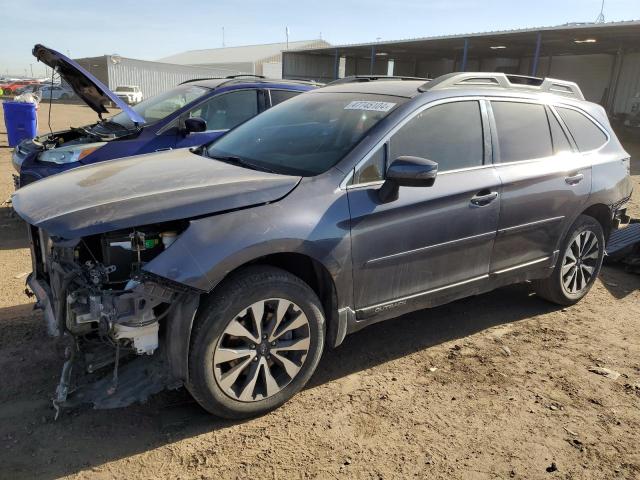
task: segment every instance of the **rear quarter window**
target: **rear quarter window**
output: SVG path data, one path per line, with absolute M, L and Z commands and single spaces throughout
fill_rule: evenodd
M 607 141 L 607 137 L 603 131 L 592 121 L 585 115 L 575 110 L 561 107 L 556 107 L 557 111 L 565 123 L 570 132 L 573 137 L 580 152 L 584 152 L 597 149 L 604 145 Z

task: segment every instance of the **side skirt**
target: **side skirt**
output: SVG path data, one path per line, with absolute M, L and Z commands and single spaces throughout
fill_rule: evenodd
M 418 310 L 440 306 L 460 299 L 485 293 L 504 286 L 548 277 L 552 272 L 557 261 L 559 252 L 555 251 L 551 256 L 538 259 L 534 261 L 512 267 L 461 282 L 414 294 L 356 310 L 355 315 L 348 317 L 347 334 L 353 333 L 369 325 L 393 318 Z

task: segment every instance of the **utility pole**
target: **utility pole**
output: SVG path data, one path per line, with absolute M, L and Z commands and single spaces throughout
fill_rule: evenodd
M 285 30 L 286 36 L 286 50 L 290 49 L 289 48 L 289 28 L 287 25 Z
M 33 64 L 30 64 L 31 79 L 32 78 L 34 77 L 33 72 Z
M 224 48 L 226 46 L 225 43 L 225 28 L 223 25 L 222 30 L 222 47 Z
M 602 0 L 601 9 L 601 10 L 598 16 L 595 21 L 595 23 L 603 23 L 605 22 L 604 9 L 605 0 Z

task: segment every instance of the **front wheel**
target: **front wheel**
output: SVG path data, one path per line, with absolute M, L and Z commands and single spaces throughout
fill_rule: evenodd
M 582 299 L 592 287 L 600 271 L 604 255 L 605 246 L 603 229 L 599 222 L 590 216 L 580 215 L 569 231 L 563 243 L 558 261 L 550 277 L 534 282 L 534 287 L 538 295 L 552 302 L 562 305 L 571 305 Z
M 254 266 L 240 271 L 230 277 L 203 302 L 194 326 L 189 361 L 189 391 L 202 407 L 215 415 L 232 419 L 239 419 L 263 414 L 285 403 L 307 383 L 318 365 L 324 345 L 325 323 L 321 305 L 315 292 L 299 278 L 283 270 L 272 267 Z

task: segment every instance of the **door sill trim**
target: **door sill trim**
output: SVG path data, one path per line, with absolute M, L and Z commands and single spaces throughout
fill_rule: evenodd
M 356 310 L 356 318 L 360 315 L 368 316 L 368 315 L 381 313 L 406 304 L 410 300 L 412 300 L 445 290 L 461 286 L 483 280 L 488 279 L 490 275 L 486 274 L 481 276 L 476 277 L 466 280 L 424 291 L 403 297 L 401 297 L 360 309 Z

